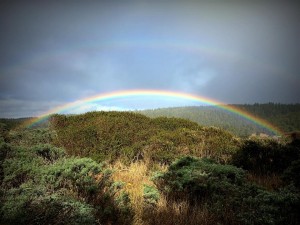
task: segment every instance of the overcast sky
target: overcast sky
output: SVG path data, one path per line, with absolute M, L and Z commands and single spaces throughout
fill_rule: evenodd
M 300 103 L 300 25 L 299 6 L 288 1 L 277 3 L 273 1 L 220 1 L 208 4 L 203 1 L 115 1 L 96 1 L 0 1 L 0 117 L 15 117 L 36 116 L 57 106 L 98 94 L 131 89 L 157 89 L 190 93 L 218 100 L 227 103 L 264 103 L 269 102 Z M 126 100 L 107 102 L 91 106 L 95 109 L 144 108 L 150 107 L 142 99 Z M 176 101 L 168 101 L 149 99 L 152 107 L 176 106 Z M 193 103 L 178 101 L 182 105 L 188 105 Z

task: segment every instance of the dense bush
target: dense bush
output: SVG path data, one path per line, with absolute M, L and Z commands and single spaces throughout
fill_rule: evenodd
M 300 160 L 295 160 L 297 161 L 293 161 L 289 167 L 284 171 L 283 176 L 283 180 L 288 183 L 291 183 L 300 190 Z
M 103 164 L 97 163 L 91 159 L 87 158 L 65 157 L 65 153 L 63 149 L 47 145 L 39 145 L 28 148 L 24 147 L 12 147 L 9 152 L 6 151 L 4 160 L 2 161 L 3 175 L 3 180 L 1 186 L 1 197 L 0 222 L 7 224 L 96 224 L 97 222 L 106 223 L 110 221 L 116 224 L 126 224 L 130 222 L 131 214 L 128 198 L 126 198 L 126 193 L 120 191 L 122 185 L 113 182 L 110 177 L 112 172 L 106 168 Z M 1 153 L 5 149 L 2 144 Z
M 196 123 L 185 119 L 177 118 L 158 117 L 151 120 L 153 124 L 157 127 L 161 129 L 170 131 L 174 131 L 181 128 L 185 128 L 189 129 L 196 130 L 200 128 L 199 124 Z
M 213 197 L 214 194 L 227 194 L 227 192 L 231 192 L 234 184 L 242 184 L 245 180 L 245 173 L 242 169 L 229 165 L 222 165 L 208 159 L 199 159 L 191 157 L 185 157 L 178 160 L 170 166 L 167 172 L 161 174 L 157 173 L 154 177 L 155 182 L 159 189 L 176 198 L 185 197 L 188 195 L 193 199 L 197 201 L 207 197 L 208 196 Z M 183 192 L 185 196 L 182 196 Z
M 288 187 L 277 192 L 271 192 L 267 191 L 247 182 L 245 171 L 236 167 L 228 165 L 221 165 L 210 160 L 204 159 L 200 159 L 189 157 L 185 157 L 178 160 L 169 167 L 168 171 L 156 174 L 153 178 L 159 190 L 172 199 L 181 199 L 190 198 L 190 204 L 199 204 L 199 202 L 208 206 L 210 211 L 215 214 L 215 217 L 224 224 L 264 224 L 268 225 L 279 224 L 298 224 L 300 220 L 298 213 L 300 206 L 300 195 L 295 189 Z
M 147 185 L 144 185 L 143 194 L 144 199 L 147 203 L 151 204 L 155 204 L 159 200 L 160 196 L 159 192 L 155 187 Z
M 82 201 L 79 201 L 75 198 L 62 192 L 50 193 L 43 184 L 42 186 L 28 182 L 23 184 L 17 188 L 8 190 L 6 193 L 4 205 L 1 210 L 3 214 L 2 222 L 9 224 L 71 224 L 69 225 L 78 224 L 96 224 L 96 219 L 94 215 L 95 211 L 92 206 Z
M 151 119 L 137 113 L 121 112 L 93 112 L 80 115 L 69 116 L 55 115 L 50 119 L 53 129 L 58 133 L 54 143 L 67 149 L 68 154 L 79 156 L 87 156 L 91 157 L 97 161 L 105 160 L 110 162 L 118 159 L 126 163 L 141 159 L 145 159 L 154 163 L 168 163 L 181 156 L 189 154 L 195 156 L 213 158 L 226 163 L 239 146 L 239 140 L 229 133 L 217 128 L 205 128 L 187 120 L 171 118 L 161 118 Z
M 3 140 L 1 141 L 5 141 L 6 138 L 8 133 L 8 128 L 6 124 L 5 123 L 1 123 L 0 121 L 0 141 Z
M 136 150 L 133 146 L 137 143 L 142 143 L 150 137 L 151 132 L 150 119 L 141 115 L 133 113 L 109 112 L 92 112 L 81 115 L 71 116 L 54 115 L 51 119 L 52 126 L 56 131 L 58 136 L 56 140 L 57 145 L 65 147 L 69 154 L 83 156 L 88 156 L 100 161 L 104 160 L 112 161 L 123 156 L 127 157 L 131 156 L 135 157 Z
M 25 146 L 29 147 L 40 144 L 44 144 L 51 143 L 55 137 L 56 136 L 55 131 L 51 130 L 48 128 L 28 129 L 29 128 L 23 129 L 19 129 L 11 130 L 8 136 L 8 140 L 11 144 L 19 146 Z
M 233 156 L 233 164 L 246 170 L 253 172 L 257 174 L 264 174 L 281 173 L 290 165 L 292 161 L 299 159 L 300 153 L 300 148 L 292 143 L 288 144 L 283 144 L 275 140 L 271 139 L 256 139 L 249 139 L 245 140 L 240 150 L 236 152 Z
M 32 148 L 33 152 L 38 156 L 43 158 L 45 160 L 51 162 L 53 162 L 65 156 L 66 154 L 64 149 L 55 147 L 49 144 L 39 144 L 41 145 L 37 145 Z
M 2 140 L 0 140 L 0 184 L 1 184 L 4 177 L 3 166 L 4 160 L 5 162 L 6 157 L 9 153 L 11 150 L 11 146 Z

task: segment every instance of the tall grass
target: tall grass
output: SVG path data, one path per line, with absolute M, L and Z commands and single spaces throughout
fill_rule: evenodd
M 256 184 L 265 188 L 270 191 L 276 190 L 281 187 L 282 187 L 283 183 L 280 177 L 280 175 L 276 174 L 265 175 L 261 175 L 252 173 L 249 173 L 247 177 L 248 181 Z
M 190 205 L 188 198 L 177 202 L 176 199 L 168 199 L 165 195 L 161 194 L 160 198 L 154 206 L 145 201 L 143 196 L 144 192 L 144 185 L 154 186 L 154 184 L 150 178 L 151 176 L 151 171 L 149 168 L 149 164 L 143 161 L 132 163 L 127 166 L 118 161 L 111 167 L 114 171 L 112 178 L 116 181 L 120 181 L 125 182 L 124 190 L 129 194 L 132 209 L 134 214 L 132 225 L 175 225 L 195 224 L 211 225 L 216 224 L 216 220 L 213 214 L 209 212 L 208 208 L 204 205 Z M 158 165 L 157 168 L 161 171 L 167 171 L 167 166 L 163 165 Z
M 150 179 L 149 172 L 147 165 L 143 162 L 137 162 L 133 163 L 128 166 L 126 166 L 119 161 L 112 166 L 112 169 L 115 171 L 112 178 L 116 181 L 120 181 L 125 182 L 124 190 L 129 194 L 131 205 L 134 212 L 133 225 L 140 225 L 144 224 L 142 217 L 144 208 L 143 189 L 145 184 L 149 185 L 153 185 L 153 183 Z
M 209 211 L 207 206 L 203 204 L 195 205 L 191 205 L 187 199 L 185 200 L 176 201 L 175 199 L 168 199 L 163 194 L 155 207 L 151 207 L 147 208 L 143 211 L 143 218 L 144 224 L 151 225 L 187 225 L 185 224 L 194 225 L 199 225 L 197 224 L 206 225 L 210 225 L 217 224 L 216 217 Z

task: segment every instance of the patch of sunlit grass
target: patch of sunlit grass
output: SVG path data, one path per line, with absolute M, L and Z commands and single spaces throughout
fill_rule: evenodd
M 187 199 L 178 201 L 167 199 L 162 193 L 159 200 L 155 205 L 150 205 L 144 201 L 143 195 L 144 185 L 148 185 L 155 186 L 151 180 L 151 171 L 150 171 L 147 163 L 141 161 L 133 163 L 128 166 L 125 165 L 120 162 L 116 162 L 111 169 L 114 169 L 113 178 L 116 181 L 121 181 L 125 183 L 124 189 L 129 195 L 131 201 L 131 205 L 134 212 L 133 225 L 175 225 L 196 224 L 211 225 L 216 223 L 214 217 L 205 205 L 190 205 Z M 158 165 L 159 169 L 164 171 L 168 168 L 166 166 Z
M 113 176 L 114 181 L 121 181 L 125 183 L 124 189 L 129 195 L 131 202 L 132 209 L 134 210 L 134 219 L 133 224 L 140 225 L 144 224 L 141 218 L 143 213 L 144 204 L 143 193 L 144 184 L 153 185 L 153 183 L 150 179 L 149 172 L 147 165 L 143 162 L 138 162 L 132 163 L 128 166 L 126 166 L 120 162 L 116 162 L 113 166 L 114 171 Z

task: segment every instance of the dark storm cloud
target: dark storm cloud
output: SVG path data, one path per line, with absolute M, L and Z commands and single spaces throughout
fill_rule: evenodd
M 281 2 L 272 1 L 248 2 L 229 1 L 221 3 L 167 1 L 163 3 L 142 1 L 138 2 L 131 1 L 115 3 L 80 1 L 66 3 L 50 1 L 32 2 L 0 1 L 0 92 L 1 116 L 36 115 L 54 106 L 104 92 L 128 89 L 159 89 L 188 92 L 221 100 L 228 103 L 281 102 L 300 102 L 299 80 L 300 34 L 298 5 L 289 1 Z

